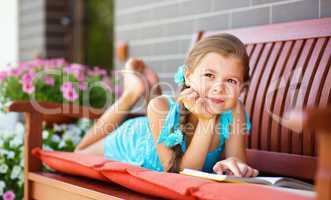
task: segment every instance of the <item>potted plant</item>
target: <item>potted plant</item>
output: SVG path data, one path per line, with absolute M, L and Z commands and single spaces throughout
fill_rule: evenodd
M 5 108 L 8 103 L 15 101 L 25 101 L 46 102 L 65 103 L 76 104 L 82 106 L 88 106 L 94 108 L 105 108 L 109 106 L 120 92 L 120 88 L 116 87 L 119 80 L 113 79 L 108 75 L 107 71 L 99 67 L 89 67 L 89 66 L 76 63 L 69 63 L 62 59 L 37 59 L 29 61 L 21 62 L 0 73 L 0 99 L 1 107 Z M 56 115 L 47 115 L 45 120 L 52 121 L 58 123 L 70 120 L 62 117 L 60 119 L 56 119 Z

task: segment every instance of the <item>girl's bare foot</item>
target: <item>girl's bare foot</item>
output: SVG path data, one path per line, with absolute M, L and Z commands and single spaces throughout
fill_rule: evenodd
M 123 78 L 123 94 L 127 94 L 132 95 L 132 98 L 139 99 L 139 96 L 140 97 L 146 93 L 146 89 L 148 88 L 148 83 L 146 79 L 143 74 L 143 73 L 145 66 L 144 62 L 140 59 L 132 58 L 127 61 L 125 65 L 124 70 L 122 70 Z
M 148 102 L 148 101 L 156 96 L 162 95 L 161 94 L 162 92 L 159 83 L 159 78 L 157 74 L 150 68 L 146 66 L 144 70 L 143 74 L 147 80 L 149 88 L 148 91 L 149 91 L 147 96 L 146 94 L 145 100 Z

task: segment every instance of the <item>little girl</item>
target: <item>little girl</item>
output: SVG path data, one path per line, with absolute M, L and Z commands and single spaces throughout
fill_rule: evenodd
M 161 95 L 157 75 L 139 59 L 131 59 L 126 63 L 124 71 L 124 91 L 121 97 L 103 115 L 86 135 L 77 147 L 76 152 L 103 155 L 107 158 L 137 165 L 157 171 L 178 172 L 185 168 L 197 169 L 208 172 L 225 173 L 236 176 L 251 177 L 258 175 L 258 171 L 245 164 L 245 134 L 249 132 L 251 125 L 247 114 L 239 98 L 242 89 L 249 80 L 249 59 L 244 45 L 238 38 L 229 34 L 218 34 L 204 39 L 195 44 L 188 54 L 184 65 L 180 67 L 175 75 L 175 82 L 181 86 L 181 91 L 178 98 Z M 126 117 L 128 112 L 142 95 L 147 92 L 157 96 L 148 103 L 147 110 L 147 116 L 132 118 L 119 125 Z

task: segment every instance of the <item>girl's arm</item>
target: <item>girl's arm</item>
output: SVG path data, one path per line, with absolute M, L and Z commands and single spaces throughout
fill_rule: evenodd
M 164 169 L 164 171 L 168 171 L 170 169 L 172 162 L 171 164 L 173 154 L 173 150 L 167 147 L 163 144 L 157 144 L 157 141 L 167 115 L 169 110 L 168 105 L 168 100 L 163 96 L 159 96 L 157 97 L 152 99 L 149 103 L 147 109 L 147 115 L 152 134 L 153 136 L 154 144 L 156 144 L 157 153 L 158 153 L 161 163 Z
M 230 135 L 229 139 L 225 141 L 225 157 L 227 158 L 232 157 L 236 158 L 245 163 L 246 162 L 245 145 L 245 138 L 246 132 L 245 134 L 246 128 L 245 109 L 243 104 L 238 100 L 236 106 L 232 111 L 233 115 L 233 123 L 230 127 Z
M 216 117 L 213 118 L 204 120 L 199 120 L 192 139 L 190 144 L 185 153 L 180 164 L 180 169 L 188 168 L 193 169 L 201 170 L 203 167 L 209 148 L 212 140 L 213 140 L 215 131 L 215 122 Z
M 212 138 L 213 140 L 215 126 L 216 116 L 208 119 L 201 119 L 198 123 L 193 137 L 191 143 L 188 148 L 183 157 L 180 164 L 180 169 L 187 168 L 198 169 L 202 169 Z M 167 147 L 163 144 L 156 144 L 164 122 L 169 110 L 168 105 L 167 98 L 160 96 L 151 100 L 149 104 L 148 103 L 147 114 L 154 141 L 161 162 L 165 171 L 169 170 L 172 164 L 174 153 L 172 149 Z
M 230 175 L 240 176 L 247 177 L 253 177 L 258 175 L 258 171 L 252 168 L 246 164 L 245 144 L 246 126 L 245 109 L 243 104 L 239 100 L 237 104 L 233 111 L 233 125 L 231 126 L 230 135 L 229 139 L 225 141 L 225 155 L 226 159 L 218 162 L 214 165 L 213 170 L 217 173 L 221 174 L 228 171 Z

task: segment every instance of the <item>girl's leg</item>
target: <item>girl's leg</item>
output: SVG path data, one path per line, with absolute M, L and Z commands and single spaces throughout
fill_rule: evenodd
M 145 96 L 145 105 L 146 105 L 145 109 L 147 109 L 148 102 L 153 98 L 162 94 L 162 92 L 161 88 L 159 84 L 159 78 L 157 74 L 150 68 L 149 67 L 145 67 L 145 69 L 143 73 L 144 77 L 147 79 L 149 88 L 148 90 L 148 94 L 146 95 Z
M 143 71 L 145 67 L 144 63 L 140 60 L 136 59 L 130 59 L 126 64 L 123 73 L 123 93 L 115 103 L 108 109 L 105 112 L 97 121 L 93 126 L 86 134 L 81 141 L 77 146 L 75 152 L 79 151 L 84 153 L 100 153 L 99 151 L 95 152 L 96 148 L 93 144 L 98 144 L 101 139 L 105 137 L 108 133 L 112 132 L 115 128 L 119 126 L 126 117 L 128 113 L 138 100 L 146 91 L 148 84 L 145 77 L 144 79 Z M 88 147 L 92 144 L 91 148 Z
M 76 152 L 97 155 L 104 155 L 104 147 L 103 143 L 106 135 L 116 129 L 115 128 L 119 126 L 125 118 L 130 110 L 135 104 L 141 96 L 145 93 L 145 97 L 146 105 L 150 99 L 156 96 L 161 95 L 161 89 L 159 85 L 159 79 L 156 73 L 145 65 L 142 60 L 136 59 L 130 59 L 125 66 L 123 73 L 124 78 L 123 85 L 124 90 L 122 95 L 101 117 L 91 129 L 84 137 L 81 142 L 77 145 Z

